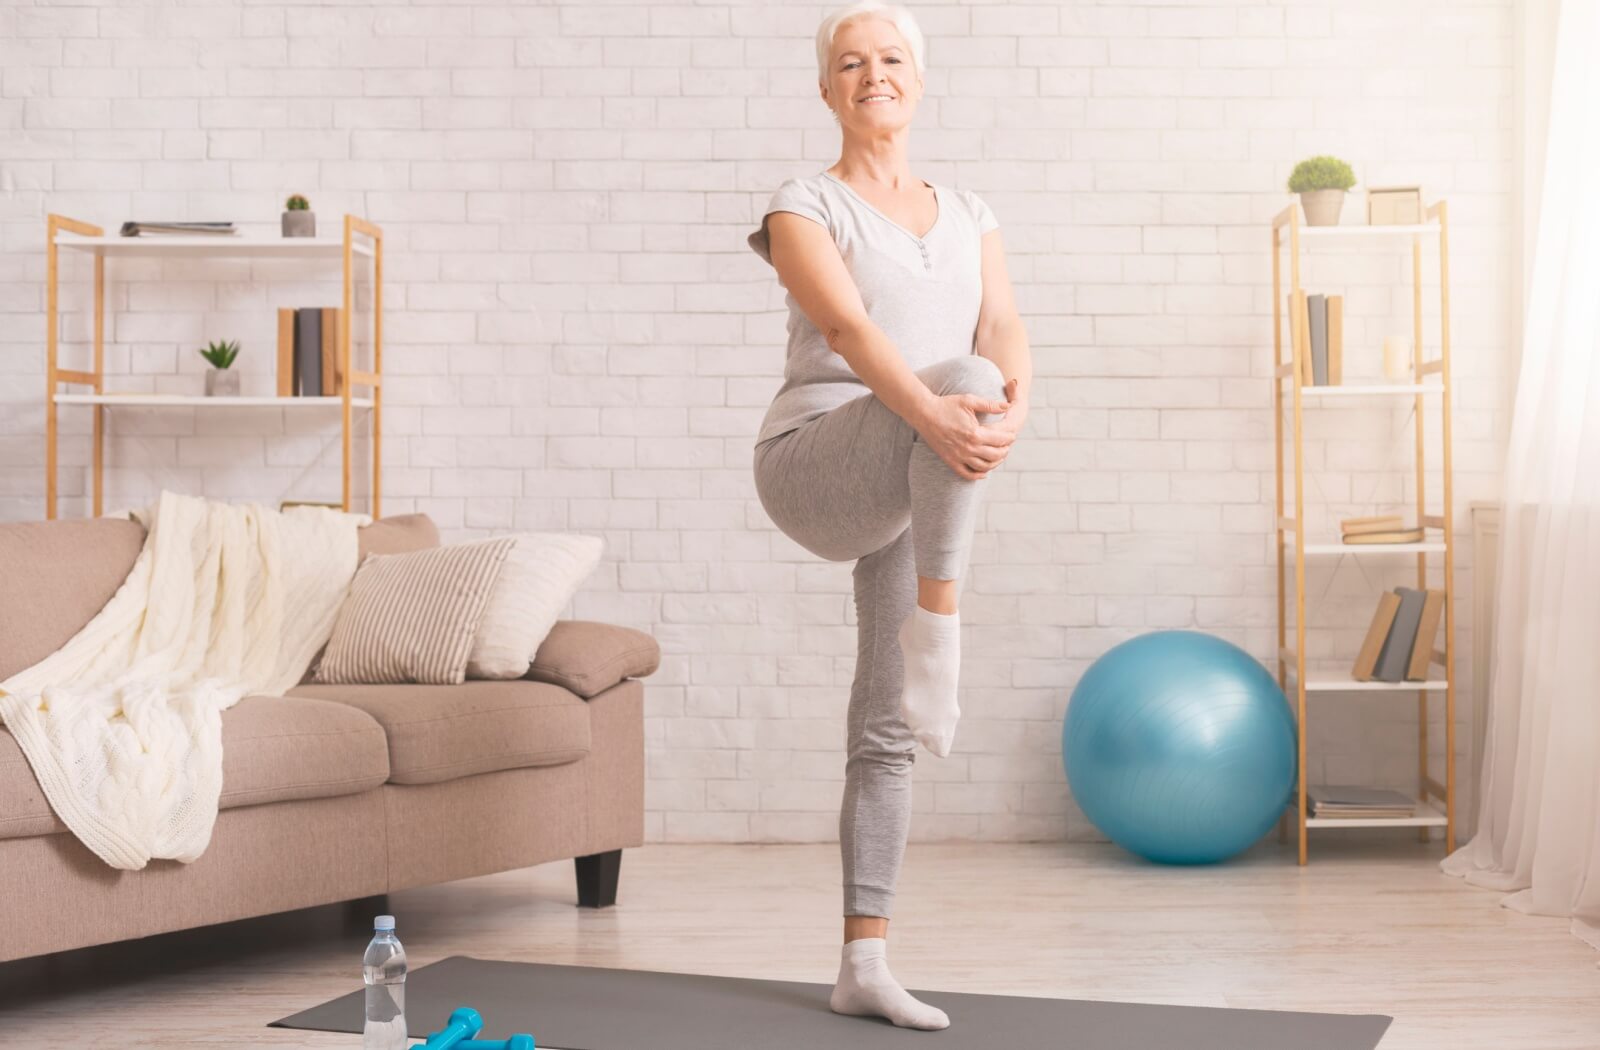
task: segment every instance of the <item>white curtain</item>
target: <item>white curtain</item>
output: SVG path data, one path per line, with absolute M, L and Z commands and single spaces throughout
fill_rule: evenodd
M 1600 0 L 1562 0 L 1558 17 L 1538 220 L 1502 501 L 1499 596 L 1496 609 L 1487 740 L 1481 773 L 1479 819 L 1474 839 L 1440 863 L 1443 870 L 1478 885 L 1511 893 L 1501 904 L 1531 914 L 1571 916 L 1574 933 L 1600 948 L 1600 196 L 1593 175 L 1600 167 L 1600 139 L 1595 122 L 1600 104 Z

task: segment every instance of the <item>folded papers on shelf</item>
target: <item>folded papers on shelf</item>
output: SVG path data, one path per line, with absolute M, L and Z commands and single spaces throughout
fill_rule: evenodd
M 1323 818 L 1366 819 L 1386 819 L 1407 818 L 1415 815 L 1416 801 L 1409 796 L 1395 790 L 1359 787 L 1348 785 L 1309 785 L 1307 792 L 1307 814 Z

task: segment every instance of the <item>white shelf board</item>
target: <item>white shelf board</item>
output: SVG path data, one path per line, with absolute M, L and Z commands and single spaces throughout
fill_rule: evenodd
M 342 397 L 215 396 L 193 395 L 128 393 L 107 393 L 103 394 L 55 394 L 55 400 L 58 405 L 101 405 L 117 407 L 273 408 L 305 408 L 342 406 Z M 352 406 L 365 408 L 372 407 L 371 397 L 351 397 Z
M 1434 827 L 1445 827 L 1448 823 L 1446 815 L 1432 804 L 1412 796 L 1416 809 L 1414 816 L 1394 818 L 1367 818 L 1307 817 L 1306 826 L 1312 828 Z M 1298 820 L 1298 810 L 1296 802 L 1289 807 L 1292 818 Z
M 1309 556 L 1315 555 L 1437 553 L 1446 552 L 1446 544 L 1441 541 L 1425 542 L 1378 544 L 1308 543 L 1305 547 L 1305 553 Z M 1285 532 L 1285 544 L 1292 548 L 1293 542 L 1292 535 Z
M 262 235 L 169 235 L 147 234 L 134 237 L 110 236 L 88 236 L 59 232 L 56 236 L 57 248 L 84 251 L 104 256 L 240 257 L 317 258 L 342 258 L 344 238 L 314 237 L 309 238 Z M 371 245 L 364 240 L 353 240 L 352 249 L 354 254 L 370 257 L 373 253 Z
M 1381 224 L 1377 225 L 1357 224 L 1326 226 L 1313 226 L 1301 223 L 1300 232 L 1301 237 L 1324 238 L 1400 236 L 1407 235 L 1437 235 L 1440 228 L 1438 223 L 1430 223 L 1416 224 Z
M 1308 670 L 1306 686 L 1307 692 L 1413 692 L 1420 690 L 1435 692 L 1445 691 L 1449 684 L 1446 680 L 1404 681 L 1397 683 L 1378 681 L 1358 681 L 1349 677 L 1349 673 L 1313 667 Z M 1296 664 L 1291 661 L 1286 664 L 1286 673 L 1291 680 L 1296 675 Z
M 1351 384 L 1301 386 L 1300 390 L 1303 398 L 1355 397 L 1379 395 L 1408 395 L 1441 393 L 1444 388 L 1442 383 L 1400 384 L 1355 383 Z

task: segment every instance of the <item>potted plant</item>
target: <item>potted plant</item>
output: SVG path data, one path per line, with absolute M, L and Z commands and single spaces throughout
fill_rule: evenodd
M 1356 182 L 1352 169 L 1347 163 L 1333 156 L 1321 155 L 1302 160 L 1293 170 L 1288 182 L 1288 189 L 1299 194 L 1307 224 L 1313 226 L 1327 226 L 1338 225 L 1345 194 Z
M 198 351 L 213 367 L 206 372 L 205 390 L 206 396 L 238 396 L 240 392 L 239 374 L 229 369 L 239 351 L 238 341 L 219 342 L 213 341 L 210 345 Z
M 297 194 L 289 197 L 286 202 L 286 209 L 282 215 L 282 236 L 287 237 L 315 237 L 315 215 L 310 209 L 309 202 L 304 196 Z

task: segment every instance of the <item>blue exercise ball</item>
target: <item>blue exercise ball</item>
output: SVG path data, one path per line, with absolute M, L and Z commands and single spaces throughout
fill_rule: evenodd
M 1289 803 L 1296 774 L 1296 724 L 1282 690 L 1260 662 L 1227 641 L 1199 632 L 1175 630 L 1149 633 L 1114 646 L 1089 667 L 1072 693 L 1062 729 L 1062 756 L 1073 797 L 1085 814 L 1112 841 L 1152 861 L 1171 864 L 1213 863 L 1242 852 L 1269 831 Z

